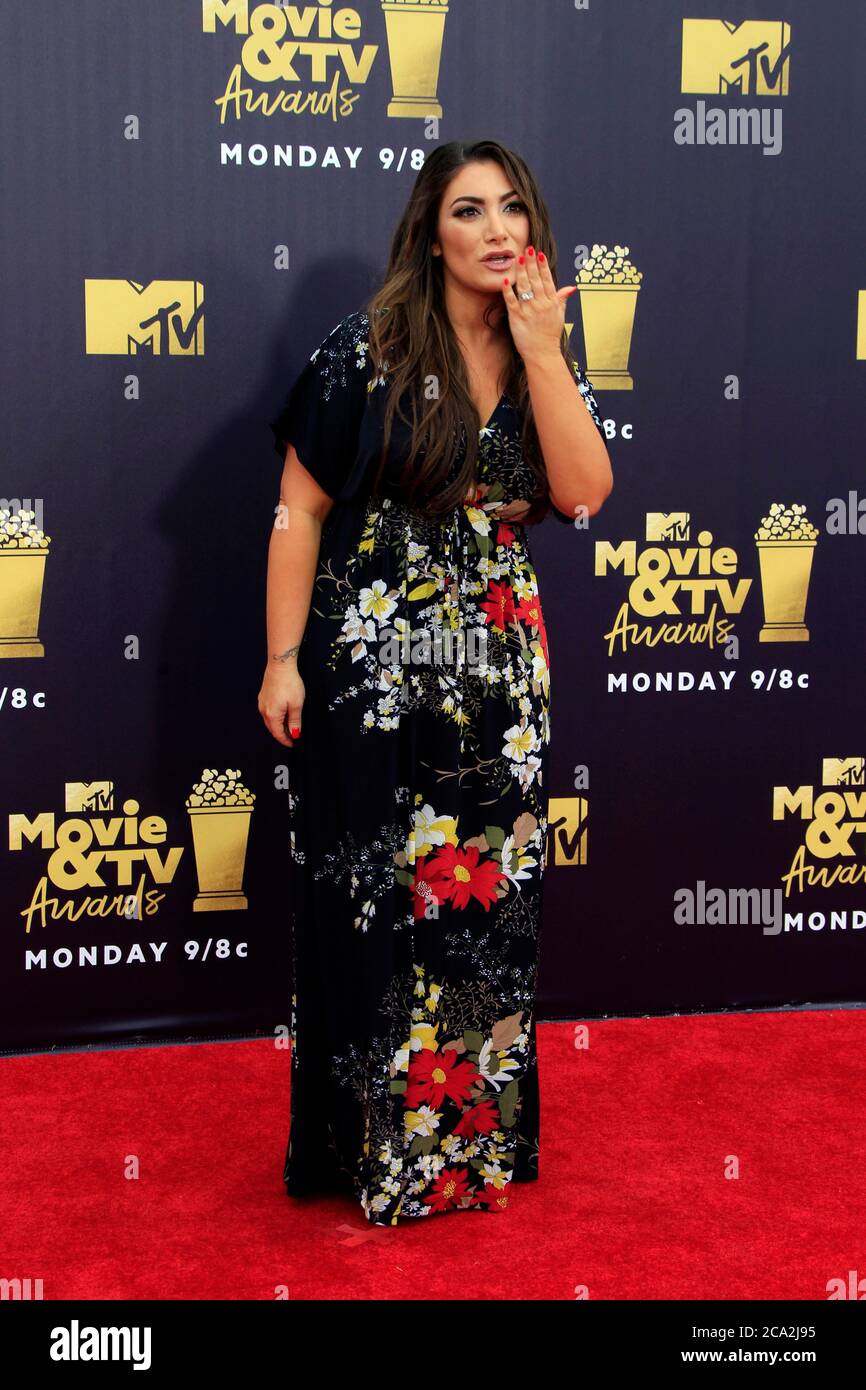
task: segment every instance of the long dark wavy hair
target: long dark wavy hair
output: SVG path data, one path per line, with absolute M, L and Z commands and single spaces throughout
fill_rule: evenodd
M 429 519 L 439 519 L 461 502 L 476 477 L 481 421 L 470 394 L 465 362 L 445 308 L 442 257 L 432 255 L 442 198 L 453 176 L 463 166 L 481 160 L 497 160 L 526 209 L 529 223 L 529 244 L 546 256 L 555 282 L 557 257 L 548 211 L 532 173 L 518 154 L 493 139 L 468 143 L 454 141 L 436 148 L 419 171 L 410 198 L 395 230 L 382 286 L 365 306 L 369 319 L 369 352 L 378 373 L 386 365 L 390 386 L 385 407 L 383 448 L 372 486 L 376 493 L 384 472 L 395 413 L 411 430 L 411 447 L 397 486 L 401 499 Z M 503 330 L 510 342 L 512 359 L 505 390 L 523 416 L 522 453 L 536 480 L 529 507 L 519 518 L 522 525 L 541 521 L 551 507 L 547 475 L 534 421 L 525 368 L 511 336 L 505 307 L 492 299 L 483 316 L 489 326 L 492 313 L 505 314 Z M 465 460 L 459 474 L 448 483 L 460 430 L 465 431 Z M 438 396 L 428 400 L 421 387 L 430 376 L 439 382 Z M 575 363 L 563 328 L 561 351 L 572 372 Z M 403 396 L 411 402 L 411 419 L 403 411 Z

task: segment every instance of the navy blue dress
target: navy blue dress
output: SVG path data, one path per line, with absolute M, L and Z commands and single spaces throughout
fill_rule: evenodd
M 297 660 L 305 688 L 302 735 L 289 753 L 292 870 L 290 922 L 293 950 L 291 1125 L 283 1177 L 289 1195 L 345 1190 L 377 1225 L 468 1209 L 505 1209 L 512 1182 L 538 1177 L 539 1119 L 535 1002 L 545 847 L 550 675 L 547 638 L 526 528 L 501 514 L 528 496 L 534 481 L 520 447 L 521 416 L 505 394 L 481 432 L 477 484 L 444 521 L 430 522 L 395 497 L 371 495 L 371 472 L 380 452 L 386 380 L 370 370 L 367 314 L 360 310 L 341 320 L 304 366 L 272 426 L 281 459 L 288 444 L 335 504 L 324 523 L 309 617 Z M 603 433 L 591 384 L 578 367 L 575 384 Z M 394 458 L 406 443 L 395 420 Z

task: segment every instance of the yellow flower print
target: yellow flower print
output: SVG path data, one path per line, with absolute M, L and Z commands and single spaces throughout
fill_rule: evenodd
M 490 533 L 491 526 L 491 522 L 486 512 L 479 508 L 470 506 L 464 508 L 466 517 L 473 529 L 478 533 L 485 536 Z
M 540 642 L 532 644 L 533 656 L 533 678 L 539 685 L 545 694 L 549 695 L 549 667 Z
M 456 845 L 458 841 L 457 830 L 457 818 L 438 816 L 428 802 L 423 808 L 416 808 L 413 828 L 407 840 L 405 850 L 407 861 L 414 865 L 416 857 L 424 857 L 436 847 L 446 844 Z
M 507 836 L 503 843 L 501 853 L 501 868 L 507 879 L 511 882 L 516 883 L 521 880 L 531 880 L 538 863 L 537 857 L 527 851 L 527 846 L 517 847 L 513 834 Z
M 536 752 L 540 746 L 539 738 L 533 725 L 523 719 L 520 725 L 514 725 L 505 731 L 505 741 L 503 745 L 503 754 L 516 762 L 521 763 L 525 762 L 530 754 Z
M 441 703 L 440 708 L 443 713 L 447 713 L 451 715 L 452 722 L 459 727 L 467 726 L 470 722 L 470 717 L 462 709 L 457 707 L 452 695 L 445 696 Z
M 498 1190 L 505 1188 L 512 1178 L 512 1169 L 503 1170 L 497 1162 L 488 1161 L 478 1170 L 486 1183 Z
M 380 623 L 390 617 L 397 605 L 397 599 L 389 595 L 386 583 L 383 579 L 376 579 L 370 587 L 360 588 L 358 607 L 361 614 L 365 617 L 372 615 Z
M 397 1071 L 408 1071 L 409 1055 L 411 1051 L 428 1050 L 435 1051 L 437 1047 L 436 1040 L 440 1025 L 434 1025 L 424 1022 L 419 1022 L 412 1025 L 409 1041 L 394 1054 L 394 1064 Z
M 433 1111 L 430 1106 L 422 1106 L 417 1110 L 404 1112 L 405 1130 L 415 1135 L 430 1136 L 435 1134 L 442 1112 Z
M 513 593 L 520 602 L 527 602 L 538 597 L 537 585 L 526 572 L 512 574 L 511 585 Z
M 508 1081 L 512 1073 L 521 1071 L 521 1065 L 519 1061 L 509 1057 L 506 1051 L 497 1050 L 493 1048 L 492 1039 L 487 1039 L 483 1045 L 479 1054 L 478 1070 L 490 1084 L 499 1092 Z M 494 1054 L 498 1060 L 498 1069 L 494 1072 L 489 1069 Z

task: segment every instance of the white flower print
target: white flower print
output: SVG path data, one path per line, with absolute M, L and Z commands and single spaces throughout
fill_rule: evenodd
M 381 625 L 389 618 L 397 606 L 397 599 L 388 593 L 386 581 L 377 578 L 370 587 L 362 588 L 359 592 L 358 609 L 365 618 L 372 614 Z
M 524 762 L 529 755 L 540 748 L 540 740 L 534 726 L 524 718 L 519 725 L 514 725 L 505 731 L 505 742 L 503 746 L 503 753 L 514 762 Z

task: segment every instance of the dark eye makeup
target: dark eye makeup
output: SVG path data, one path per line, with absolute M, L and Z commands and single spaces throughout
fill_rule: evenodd
M 460 217 L 467 212 L 476 212 L 480 210 L 473 205 L 468 205 L 457 210 L 455 215 Z M 513 207 L 526 212 L 526 206 L 522 201 L 512 200 L 513 201 L 506 205 L 506 210 Z

